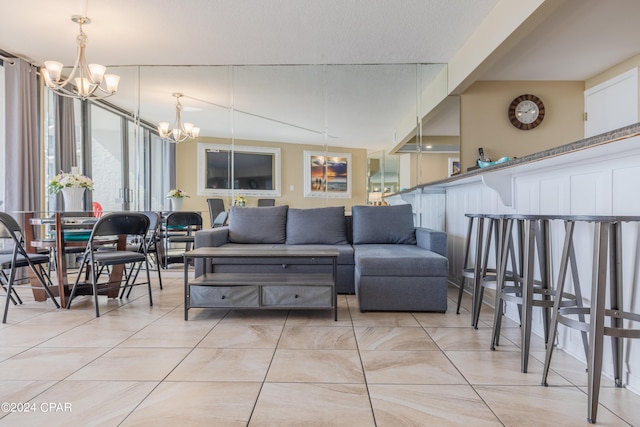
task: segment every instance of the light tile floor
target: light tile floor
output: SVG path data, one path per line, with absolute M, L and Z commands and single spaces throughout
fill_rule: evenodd
M 586 366 L 562 352 L 555 352 L 548 387 L 540 386 L 545 349 L 539 338 L 534 338 L 529 373 L 521 374 L 518 325 L 507 321 L 497 351 L 489 351 L 491 312 L 485 306 L 480 329 L 471 329 L 469 312 L 454 314 L 456 288 L 451 288 L 448 313 L 359 313 L 356 296 L 339 295 L 339 321 L 335 322 L 330 311 L 241 311 L 192 309 L 189 322 L 184 322 L 182 268 L 163 271 L 165 290 L 154 285 L 154 307 L 149 307 L 144 288 L 137 288 L 130 299 L 122 301 L 100 298 L 101 318 L 95 318 L 92 298 L 78 297 L 70 310 L 54 310 L 51 303 L 36 303 L 26 294 L 24 306 L 10 308 L 8 324 L 0 326 L 0 402 L 4 402 L 0 414 L 0 426 L 174 426 L 178 425 L 209 426 L 502 426 L 587 426 Z M 640 396 L 616 387 L 605 377 L 601 391 L 598 426 L 640 426 Z

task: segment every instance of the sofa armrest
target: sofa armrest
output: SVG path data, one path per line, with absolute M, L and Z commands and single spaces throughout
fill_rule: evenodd
M 196 232 L 194 238 L 194 248 L 205 247 L 217 247 L 222 245 L 228 243 L 228 227 L 218 227 L 216 228 L 201 230 Z
M 217 247 L 228 243 L 228 227 L 220 227 L 197 231 L 194 236 L 194 248 L 205 247 Z M 196 259 L 194 263 L 194 278 L 203 275 L 201 274 L 212 272 L 211 262 L 208 262 L 206 266 L 203 259 Z
M 447 234 L 444 232 L 431 229 L 417 227 L 415 230 L 416 232 L 416 238 L 417 246 L 432 251 L 441 255 L 447 257 Z

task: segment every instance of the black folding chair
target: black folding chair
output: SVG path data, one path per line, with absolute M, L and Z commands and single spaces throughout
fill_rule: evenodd
M 3 323 L 6 323 L 9 306 L 11 301 L 15 305 L 23 303 L 16 291 L 16 287 L 44 290 L 47 295 L 53 302 L 56 308 L 61 308 L 49 287 L 53 285 L 44 266 L 49 263 L 49 256 L 46 254 L 35 254 L 27 253 L 24 248 L 24 237 L 21 228 L 14 218 L 5 212 L 0 212 L 0 238 L 5 239 L 12 239 L 14 246 L 10 253 L 8 250 L 0 254 L 0 286 L 6 290 L 7 295 L 5 303 L 3 318 Z M 17 279 L 16 276 L 17 269 L 22 267 L 29 267 L 38 280 L 40 286 L 36 286 L 29 283 L 21 283 L 29 279 Z M 6 274 L 6 270 L 9 270 L 9 275 Z
M 185 244 L 184 251 L 190 250 L 191 246 L 194 242 L 195 232 L 202 229 L 202 216 L 197 212 L 181 212 L 180 211 L 170 213 L 165 220 L 165 260 L 163 264 L 165 267 L 172 262 L 183 262 L 182 254 L 169 256 L 169 248 L 171 244 Z
M 161 271 L 160 257 L 158 253 L 158 242 L 160 242 L 161 215 L 158 212 L 150 211 L 141 212 L 148 217 L 150 221 L 149 227 L 146 238 L 142 241 L 137 242 L 136 244 L 127 246 L 127 250 L 143 253 L 144 249 L 142 245 L 146 246 L 146 252 L 148 257 L 153 256 L 153 263 L 158 274 L 159 286 L 161 290 L 163 289 Z M 135 282 L 143 264 L 138 262 L 137 267 L 133 266 L 132 268 L 136 268 L 135 276 L 133 277 L 132 282 Z M 124 296 L 127 287 L 123 286 L 120 293 L 120 299 Z M 128 286 L 127 296 L 128 298 L 134 286 Z
M 144 263 L 147 281 L 140 283 L 133 283 L 138 274 L 134 274 L 134 268 L 124 272 L 124 276 L 116 281 L 119 285 L 123 283 L 125 287 L 146 284 L 148 288 L 150 306 L 153 306 L 150 275 L 147 254 L 147 245 L 142 245 L 142 251 L 121 250 L 117 249 L 111 251 L 97 250 L 103 244 L 105 239 L 110 239 L 117 235 L 120 239 L 130 236 L 144 241 L 148 231 L 150 220 L 145 214 L 133 212 L 120 212 L 103 215 L 94 226 L 82 259 L 79 272 L 71 291 L 66 308 L 69 309 L 72 301 L 81 285 L 87 287 L 88 283 L 81 283 L 80 280 L 89 268 L 91 273 L 91 290 L 94 298 L 96 317 L 99 317 L 98 294 L 103 292 L 115 283 L 110 277 L 105 281 L 99 281 L 99 272 L 102 268 L 111 266 Z

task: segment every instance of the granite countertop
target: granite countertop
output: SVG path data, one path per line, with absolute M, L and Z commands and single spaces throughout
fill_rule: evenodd
M 490 171 L 495 171 L 512 168 L 512 167 L 535 162 L 559 156 L 610 143 L 635 136 L 640 135 L 640 122 L 635 124 L 631 125 L 608 132 L 546 150 L 510 160 L 510 161 L 483 168 L 479 168 L 457 174 L 448 178 L 423 184 L 395 193 L 390 196 L 410 193 L 421 188 L 446 184 L 474 176 L 478 176 Z

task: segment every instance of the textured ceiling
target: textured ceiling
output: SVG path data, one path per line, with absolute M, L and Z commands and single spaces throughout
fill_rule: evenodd
M 3 19 L 0 29 L 0 49 L 24 57 L 38 65 L 51 58 L 69 65 L 74 60 L 77 25 L 71 22 L 70 15 L 86 13 L 93 21 L 85 29 L 88 36 L 87 60 L 104 64 L 122 75 L 121 90 L 111 100 L 116 105 L 136 111 L 149 122 L 171 121 L 174 113 L 172 92 L 184 92 L 185 117 L 203 128 L 202 135 L 283 141 L 319 144 L 325 142 L 318 135 L 327 127 L 328 144 L 372 149 L 391 148 L 406 135 L 395 135 L 416 112 L 416 87 L 425 80 L 418 77 L 416 63 L 448 63 L 497 4 L 516 0 L 103 0 L 27 0 L 0 0 Z M 640 11 L 639 0 L 546 0 L 558 5 L 551 16 L 531 28 L 512 49 L 490 58 L 478 80 L 584 80 L 640 52 L 640 25 L 636 24 Z M 426 123 L 425 135 L 455 135 L 460 110 L 450 104 Z M 284 68 L 194 67 L 200 65 L 289 65 L 293 64 L 396 64 L 385 69 L 321 66 Z M 238 111 L 232 120 L 227 111 L 232 104 Z M 136 65 L 171 67 L 130 67 Z
M 462 45 L 493 7 L 498 0 L 259 0 L 93 0 L 88 2 L 87 14 L 93 21 L 85 30 L 89 36 L 90 57 L 106 65 L 188 65 L 271 64 L 335 64 L 447 62 Z M 73 42 L 78 28 L 69 20 L 73 14 L 82 14 L 85 2 L 78 0 L 2 0 L 0 4 L 4 18 L 0 30 L 1 47 L 39 63 L 53 57 L 67 64 L 74 58 Z

